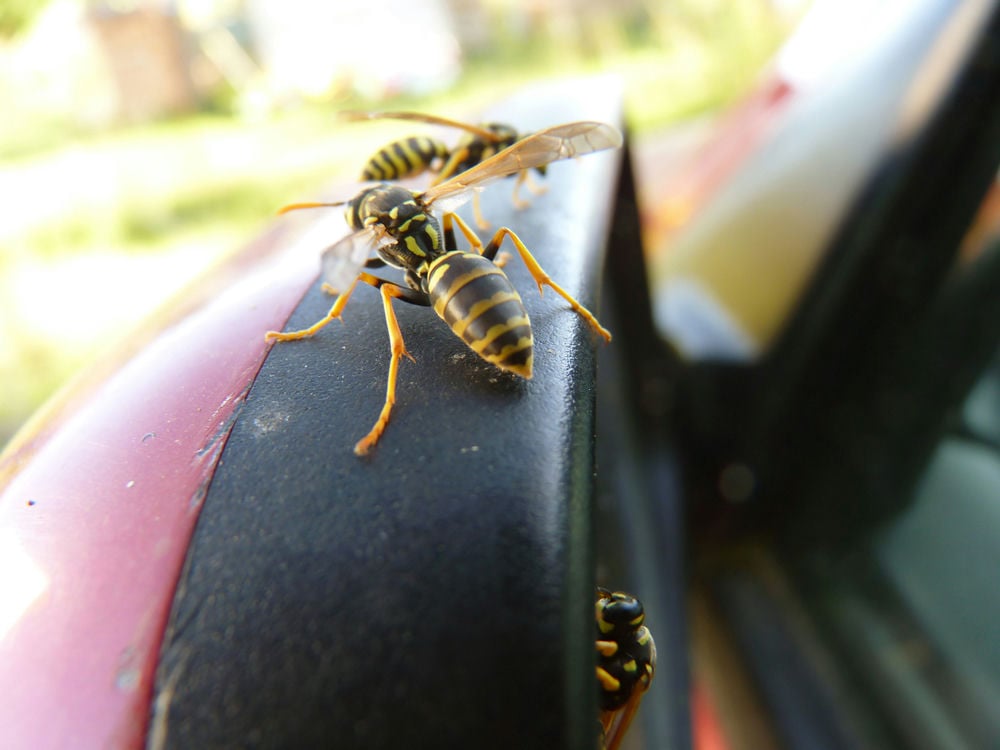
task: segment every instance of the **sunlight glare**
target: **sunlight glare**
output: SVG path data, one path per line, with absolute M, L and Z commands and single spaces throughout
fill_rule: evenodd
M 0 642 L 20 619 L 32 604 L 48 588 L 48 579 L 38 566 L 27 553 L 14 533 L 8 529 L 0 529 Z

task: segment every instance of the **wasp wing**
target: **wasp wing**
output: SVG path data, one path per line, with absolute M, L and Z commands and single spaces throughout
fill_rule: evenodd
M 578 121 L 550 127 L 528 135 L 511 146 L 447 181 L 429 189 L 421 195 L 422 202 L 427 205 L 445 198 L 448 208 L 439 205 L 440 210 L 450 210 L 471 197 L 473 190 L 481 188 L 491 182 L 525 170 L 543 166 L 549 163 L 606 149 L 620 147 L 623 141 L 621 133 L 614 127 L 605 123 L 590 121 Z
M 602 750 L 618 750 L 627 732 L 637 710 L 642 697 L 640 692 L 638 695 L 633 695 L 623 707 L 614 712 L 604 712 L 601 718 L 603 730 L 603 739 Z
M 604 733 L 604 741 L 603 750 L 618 750 L 620 745 L 630 726 L 645 693 L 649 687 L 649 682 L 644 683 L 640 681 L 633 687 L 632 692 L 624 705 L 613 711 L 601 711 L 601 722 Z M 655 643 L 652 647 L 651 663 L 655 668 Z
M 350 288 L 373 251 L 389 239 L 380 225 L 374 225 L 348 235 L 327 248 L 321 255 L 321 272 L 323 280 L 338 292 L 343 292 Z
M 391 119 L 413 121 L 465 130 L 492 143 L 501 140 L 502 136 L 485 128 L 478 126 L 433 115 L 421 113 L 404 111 L 379 111 L 375 112 L 355 111 L 343 111 L 339 113 L 340 118 L 349 121 L 360 121 L 382 119 Z

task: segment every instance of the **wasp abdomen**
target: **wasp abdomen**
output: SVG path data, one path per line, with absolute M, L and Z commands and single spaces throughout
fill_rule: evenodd
M 441 142 L 427 137 L 409 137 L 389 144 L 372 156 L 363 170 L 362 180 L 396 180 L 418 175 L 431 167 L 435 160 L 446 160 L 450 154 L 447 146 Z
M 437 258 L 428 269 L 427 291 L 434 310 L 471 349 L 488 362 L 526 378 L 532 377 L 533 351 L 533 337 L 528 315 L 519 295 L 501 269 L 488 259 L 474 253 L 452 252 Z

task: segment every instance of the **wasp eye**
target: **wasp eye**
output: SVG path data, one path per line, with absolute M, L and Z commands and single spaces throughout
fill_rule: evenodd
M 643 615 L 644 612 L 642 604 L 635 598 L 621 593 L 614 593 L 606 608 L 609 618 L 616 622 L 631 622 L 637 617 Z

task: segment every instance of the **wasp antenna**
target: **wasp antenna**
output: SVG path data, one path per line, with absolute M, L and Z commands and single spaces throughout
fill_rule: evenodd
M 486 127 L 463 122 L 444 117 L 424 113 L 405 111 L 369 111 L 343 110 L 338 113 L 338 117 L 342 120 L 350 122 L 384 119 L 390 119 L 410 121 L 464 130 L 492 143 L 502 140 L 503 136 Z
M 336 113 L 337 118 L 344 121 L 352 122 L 376 119 L 378 119 L 379 113 L 355 110 L 342 110 Z
M 277 213 L 280 215 L 296 210 L 303 209 L 325 207 L 335 207 L 343 205 L 344 202 L 304 202 L 300 203 L 295 203 L 286 205 L 280 208 Z

